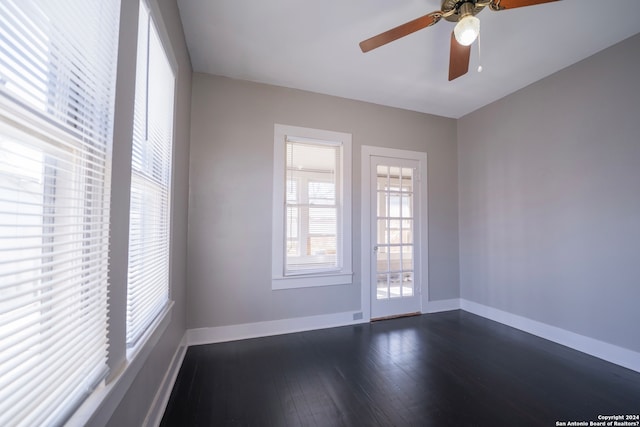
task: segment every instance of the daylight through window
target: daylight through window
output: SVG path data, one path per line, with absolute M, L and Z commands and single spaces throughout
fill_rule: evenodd
M 110 172 L 120 1 L 115 0 L 68 0 L 61 2 L 46 0 L 2 1 L 1 9 L 0 66 L 0 425 L 61 425 L 108 373 L 108 280 Z
M 351 218 L 350 181 L 350 166 L 351 146 L 351 134 L 280 125 L 276 125 L 274 153 L 275 157 L 274 171 L 273 282 L 274 289 L 293 287 L 318 286 L 351 283 L 351 247 L 349 234 Z
M 169 302 L 170 219 L 171 162 L 172 163 L 175 79 L 173 70 L 161 41 L 156 27 L 147 6 L 141 1 L 140 6 L 134 121 L 130 207 L 129 255 L 127 302 L 127 346 L 133 347 Z

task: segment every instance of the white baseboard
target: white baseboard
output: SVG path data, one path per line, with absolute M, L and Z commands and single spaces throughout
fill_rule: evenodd
M 192 329 L 187 330 L 174 356 L 159 388 L 145 420 L 144 426 L 159 426 L 188 346 L 222 342 L 276 335 L 350 325 L 369 322 L 367 319 L 352 320 L 359 312 L 344 312 L 332 314 L 304 317 L 217 327 Z M 640 372 L 640 353 L 584 336 L 553 326 L 465 299 L 449 299 L 428 302 L 424 313 L 435 313 L 460 309 L 543 338 L 635 371 Z
M 456 298 L 456 299 L 441 300 L 433 301 L 429 301 L 426 306 L 423 310 L 423 313 L 434 313 L 448 311 L 456 310 L 460 309 L 460 299 Z
M 370 319 L 363 319 L 353 320 L 359 312 L 344 312 L 332 314 L 305 317 L 250 323 L 235 325 L 192 329 L 186 330 L 187 346 L 222 342 L 269 336 L 320 329 L 350 325 L 368 322 Z M 359 313 L 361 317 L 363 313 Z
M 185 356 L 188 347 L 186 344 L 186 332 L 177 349 L 173 356 L 169 366 L 158 389 L 144 421 L 143 426 L 147 427 L 158 427 L 160 424 L 169 400 L 172 391 L 178 374 Z
M 640 353 L 621 347 L 511 313 L 464 299 L 447 299 L 449 300 L 429 301 L 423 313 L 433 313 L 460 309 L 523 331 L 557 343 L 629 369 L 640 372 Z M 222 342 L 290 333 L 350 325 L 368 322 L 368 319 L 352 320 L 356 311 L 331 314 L 252 323 L 217 327 L 192 329 L 186 331 L 186 346 Z
M 468 300 L 460 299 L 460 309 L 532 334 L 607 361 L 635 371 L 640 373 L 640 353 L 621 347 L 578 334 L 553 326 Z

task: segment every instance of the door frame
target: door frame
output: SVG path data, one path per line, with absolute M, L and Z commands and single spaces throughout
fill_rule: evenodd
M 363 145 L 361 149 L 361 254 L 361 308 L 364 320 L 371 321 L 371 254 L 373 249 L 371 223 L 371 157 L 375 156 L 413 160 L 418 161 L 418 171 L 416 179 L 420 193 L 418 240 L 415 244 L 420 246 L 420 257 L 413 262 L 419 263 L 420 271 L 420 281 L 418 285 L 420 290 L 420 311 L 424 313 L 424 308 L 427 304 L 429 291 L 428 282 L 428 213 L 427 157 L 427 153 L 407 150 Z

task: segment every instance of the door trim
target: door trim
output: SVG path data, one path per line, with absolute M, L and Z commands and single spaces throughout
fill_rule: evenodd
M 427 153 L 414 151 L 362 145 L 361 150 L 361 250 L 361 309 L 365 320 L 371 320 L 371 258 L 370 254 L 371 240 L 371 182 L 370 178 L 371 170 L 371 157 L 376 156 L 414 160 L 419 162 L 418 170 L 420 183 L 420 221 L 417 245 L 421 245 L 420 258 L 414 261 L 420 263 L 421 276 L 419 285 L 421 290 L 421 313 L 427 305 L 429 292 L 428 281 L 428 227 L 427 160 Z

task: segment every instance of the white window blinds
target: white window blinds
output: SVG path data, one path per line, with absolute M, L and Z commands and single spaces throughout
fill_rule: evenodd
M 151 16 L 145 4 L 141 0 L 140 11 L 134 121 L 130 218 L 127 317 L 127 346 L 134 346 L 139 339 L 166 305 L 169 297 L 170 206 L 170 193 L 174 113 L 174 93 L 175 77 Z
M 340 244 L 341 236 L 339 232 L 340 210 L 340 161 L 341 145 L 323 142 L 315 143 L 298 141 L 288 138 L 286 144 L 286 212 L 285 224 L 286 242 L 285 275 L 340 269 Z
M 110 159 L 120 4 L 118 0 L 68 0 L 61 2 L 46 0 L 5 0 L 0 3 L 0 425 L 54 425 L 62 423 L 102 379 L 107 371 L 107 292 Z

